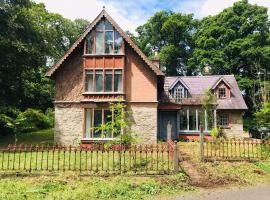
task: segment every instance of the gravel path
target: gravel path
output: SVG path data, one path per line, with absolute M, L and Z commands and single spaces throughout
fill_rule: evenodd
M 173 198 L 170 200 L 270 200 L 270 185 L 259 185 L 261 186 L 257 186 L 248 188 L 235 188 L 227 190 L 214 190 L 200 194 L 198 195 L 200 196 L 190 196 Z

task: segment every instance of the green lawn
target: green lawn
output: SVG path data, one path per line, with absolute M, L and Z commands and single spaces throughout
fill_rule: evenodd
M 54 133 L 53 129 L 43 129 L 45 130 L 34 131 L 36 132 L 23 133 L 18 136 L 18 140 L 17 144 L 53 144 L 54 138 Z M 10 144 L 14 144 L 14 137 L 12 136 L 7 136 L 3 137 L 0 137 L 0 148 L 6 147 Z
M 0 199 L 10 200 L 23 199 L 76 199 L 91 200 L 97 199 L 101 200 L 106 199 L 154 199 L 163 196 L 173 196 L 188 193 L 193 193 L 195 189 L 187 184 L 186 177 L 182 172 L 174 176 L 154 177 L 127 177 L 119 176 L 103 178 L 101 177 L 81 176 L 77 173 L 65 173 L 65 174 L 54 176 L 22 177 L 16 177 L 2 178 L 0 182 Z

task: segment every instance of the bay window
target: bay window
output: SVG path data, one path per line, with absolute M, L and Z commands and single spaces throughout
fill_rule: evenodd
M 205 131 L 210 131 L 212 128 L 216 126 L 215 123 L 215 117 L 214 110 L 207 111 L 210 112 L 208 113 L 207 114 L 206 110 L 199 108 L 184 108 L 178 112 L 179 114 L 179 119 L 180 121 L 178 122 L 180 127 L 180 132 L 186 132 L 193 131 L 198 132 L 200 129 L 200 125 L 202 125 Z
M 85 53 L 88 54 L 96 54 L 100 55 L 105 54 L 123 54 L 123 52 L 124 44 L 123 39 L 119 32 L 115 30 L 111 23 L 105 19 L 103 19 L 95 26 L 97 27 L 93 30 L 91 32 L 86 38 L 85 43 Z
M 118 93 L 122 92 L 122 70 L 120 69 L 104 69 L 102 70 L 86 70 L 85 75 L 85 92 L 96 93 L 94 92 L 101 93 L 105 93 L 107 92 Z

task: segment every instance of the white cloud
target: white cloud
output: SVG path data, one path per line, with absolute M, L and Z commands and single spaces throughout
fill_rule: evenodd
M 65 17 L 73 20 L 77 18 L 81 18 L 89 20 L 90 22 L 94 20 L 96 16 L 100 13 L 105 3 L 101 1 L 97 0 L 75 0 L 77 1 L 71 0 L 33 0 L 38 3 L 43 3 L 46 5 L 46 9 L 50 12 L 58 13 Z M 121 14 L 120 9 L 122 8 L 116 7 L 112 4 L 106 1 L 106 10 L 111 16 L 119 25 L 124 31 L 128 30 L 132 32 L 135 32 L 136 27 L 145 22 L 145 19 L 141 18 L 139 19 L 133 18 L 129 18 L 133 20 L 128 19 Z
M 214 15 L 220 12 L 224 9 L 233 5 L 234 1 L 235 2 L 239 0 L 206 0 L 201 9 L 199 15 L 201 17 L 205 17 L 209 15 Z M 267 7 L 268 9 L 268 14 L 270 10 L 270 0 L 249 0 L 249 3 Z

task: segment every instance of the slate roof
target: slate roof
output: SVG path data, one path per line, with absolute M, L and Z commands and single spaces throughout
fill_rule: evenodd
M 189 101 L 190 104 L 201 104 L 201 99 L 205 92 L 207 90 L 211 89 L 221 78 L 223 79 L 230 85 L 231 89 L 231 98 L 229 99 L 218 99 L 217 102 L 217 109 L 241 109 L 239 110 L 247 109 L 247 107 L 240 91 L 236 80 L 234 76 L 235 75 L 212 75 L 210 76 L 181 76 L 181 79 L 188 87 L 189 94 L 191 95 L 191 99 Z M 164 88 L 165 95 L 166 94 L 168 94 L 168 91 L 172 84 L 174 84 L 176 80 L 180 76 L 175 76 L 173 77 L 165 77 Z M 160 100 L 164 102 L 164 96 L 163 94 Z M 184 101 L 183 104 L 185 104 Z

